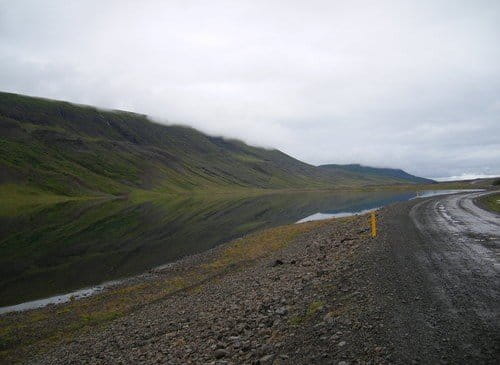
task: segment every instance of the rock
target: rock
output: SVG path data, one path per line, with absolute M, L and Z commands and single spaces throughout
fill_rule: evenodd
M 319 270 L 317 271 L 316 272 L 316 277 L 321 277 L 327 274 L 329 272 L 326 270 Z
M 259 350 L 259 352 L 261 355 L 268 354 L 268 356 L 273 349 L 273 346 L 272 346 L 269 344 L 264 344 Z
M 323 318 L 323 321 L 329 324 L 331 324 L 333 323 L 335 318 L 333 313 L 332 312 L 328 312 Z
M 165 335 L 166 339 L 170 339 L 176 336 L 176 333 L 174 332 L 169 332 L 171 333 L 166 333 Z
M 340 341 L 338 344 L 339 347 L 344 347 L 346 345 L 346 341 Z
M 270 355 L 266 355 L 259 359 L 259 364 L 262 365 L 268 365 L 272 364 L 275 356 L 273 355 L 275 354 L 268 354 Z
M 347 326 L 350 326 L 352 323 L 352 321 L 347 317 L 343 315 L 336 317 L 336 321 L 340 324 Z
M 251 349 L 251 345 L 247 342 L 246 342 L 242 344 L 241 349 L 244 352 L 246 352 L 250 350 Z
M 216 359 L 221 359 L 221 358 L 229 356 L 229 352 L 227 350 L 223 349 L 218 349 L 214 351 L 214 355 Z
M 278 259 L 276 259 L 273 264 L 272 266 L 275 267 L 281 265 L 285 264 L 284 263 L 282 260 Z
M 286 306 L 283 306 L 276 309 L 275 313 L 279 315 L 286 315 L 288 311 Z

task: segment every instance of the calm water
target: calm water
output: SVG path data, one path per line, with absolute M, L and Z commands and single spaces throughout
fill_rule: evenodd
M 396 202 L 408 200 L 417 197 L 417 192 L 346 192 L 333 194 L 313 193 L 270 195 L 248 198 L 214 199 L 204 199 L 197 197 L 169 199 L 138 204 L 132 204 L 125 200 L 80 202 L 69 202 L 36 209 L 16 217 L 0 218 L 0 306 L 7 306 L 70 292 L 113 280 L 138 274 L 160 265 L 177 260 L 184 256 L 205 251 L 219 244 L 256 230 L 294 222 L 348 215 L 373 209 Z M 93 290 L 81 290 L 77 293 L 83 296 L 90 294 Z M 55 302 L 67 300 L 69 296 L 61 295 Z

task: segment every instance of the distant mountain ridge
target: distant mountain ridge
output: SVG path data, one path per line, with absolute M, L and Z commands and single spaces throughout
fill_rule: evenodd
M 316 167 L 300 161 L 280 151 L 253 147 L 239 141 L 206 135 L 192 128 L 154 123 L 144 115 L 121 111 L 107 111 L 88 106 L 9 93 L 0 93 L 0 186 L 20 186 L 63 195 L 104 194 L 123 195 L 138 189 L 165 192 L 197 191 L 201 189 L 326 189 L 416 182 L 415 177 L 397 176 L 354 171 L 341 167 Z
M 376 176 L 390 178 L 394 179 L 398 179 L 402 181 L 418 183 L 433 183 L 433 180 L 412 175 L 408 173 L 401 169 L 389 168 L 381 168 L 366 166 L 358 164 L 348 164 L 344 165 L 336 164 L 327 164 L 318 166 L 319 168 L 340 170 L 350 172 L 367 176 Z

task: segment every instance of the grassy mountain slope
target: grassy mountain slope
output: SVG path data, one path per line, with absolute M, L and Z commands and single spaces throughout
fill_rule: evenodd
M 0 93 L 0 185 L 5 192 L 11 187 L 25 186 L 35 193 L 41 191 L 65 195 L 123 194 L 139 189 L 166 192 L 189 191 L 203 189 L 230 189 L 247 188 L 270 189 L 311 189 L 397 183 L 403 180 L 392 176 L 367 175 L 360 179 L 360 174 L 340 169 L 317 168 L 297 160 L 277 150 L 270 150 L 249 146 L 239 141 L 208 136 L 191 128 L 153 123 L 144 115 L 120 111 L 106 111 L 87 106 L 8 93 Z
M 348 164 L 346 165 L 330 164 L 318 166 L 319 168 L 337 171 L 341 171 L 354 174 L 359 175 L 360 179 L 367 178 L 371 178 L 390 179 L 402 183 L 432 183 L 435 181 L 432 180 L 412 175 L 400 169 L 386 168 L 378 168 L 360 165 L 361 164 Z

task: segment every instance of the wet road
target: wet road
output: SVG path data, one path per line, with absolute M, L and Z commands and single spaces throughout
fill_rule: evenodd
M 486 321 L 500 321 L 500 216 L 492 212 L 487 211 L 475 205 L 475 200 L 486 193 L 468 193 L 441 197 L 437 199 L 427 200 L 415 205 L 410 211 L 410 217 L 423 239 L 426 248 L 417 259 L 427 268 L 436 289 L 440 291 L 440 296 L 448 305 L 450 310 L 457 312 L 463 309 L 463 300 L 460 296 L 466 294 L 468 310 L 473 310 L 478 317 Z
M 498 272 L 498 262 L 500 258 L 500 215 L 480 208 L 475 202 L 478 198 L 488 193 L 469 193 L 446 196 L 433 200 L 428 200 L 414 206 L 410 213 L 414 223 L 425 237 L 435 240 L 442 240 L 446 242 L 452 242 L 456 248 L 465 251 L 472 251 L 467 255 L 486 266 L 485 269 Z
M 500 357 L 500 216 L 477 206 L 475 202 L 485 192 L 475 192 L 429 198 L 395 205 L 380 212 L 381 234 L 377 241 L 375 250 L 372 254 L 373 268 L 369 269 L 367 278 L 376 277 L 375 286 L 378 304 L 381 310 L 385 329 L 384 344 L 394 351 L 393 363 L 409 363 L 413 362 L 431 364 L 439 363 L 462 364 L 494 364 Z

